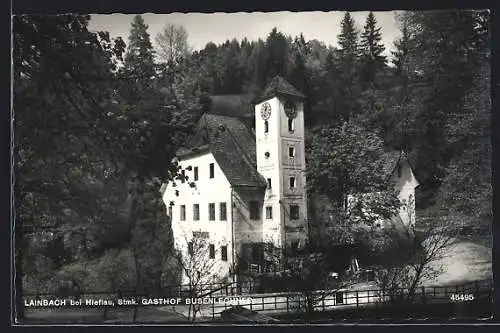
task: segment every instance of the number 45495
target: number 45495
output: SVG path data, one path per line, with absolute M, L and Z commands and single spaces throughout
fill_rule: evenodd
M 472 294 L 452 294 L 450 297 L 451 300 L 454 301 L 470 301 L 474 300 L 474 295 Z

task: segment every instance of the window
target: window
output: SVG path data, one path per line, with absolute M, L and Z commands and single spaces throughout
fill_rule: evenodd
M 272 183 L 271 178 L 267 178 L 267 189 L 271 189 L 272 187 Z
M 214 163 L 210 163 L 210 178 L 214 178 Z
M 214 244 L 210 244 L 209 247 L 209 257 L 210 259 L 214 259 L 215 257 L 215 248 Z
M 291 244 L 291 254 L 296 254 L 299 246 L 299 241 L 292 241 Z
M 188 251 L 189 255 L 193 255 L 194 253 L 193 242 L 189 242 L 188 245 Z
M 289 157 L 295 157 L 295 148 L 293 147 L 289 147 Z
M 193 207 L 193 220 L 198 221 L 200 219 L 200 215 L 199 204 L 194 204 Z
M 264 154 L 266 159 L 268 159 L 270 157 L 270 153 L 269 152 L 265 152 L 265 154 Z
M 295 188 L 296 184 L 295 179 L 295 177 L 290 177 L 289 180 L 289 184 L 290 188 Z
M 210 221 L 214 221 L 215 219 L 215 203 L 209 203 L 209 219 Z
M 198 231 L 193 231 L 193 237 L 196 238 L 200 238 L 207 239 L 209 238 L 209 234 L 208 232 Z
M 270 219 L 274 218 L 272 216 L 272 206 L 267 206 L 266 209 L 266 219 Z
M 186 219 L 186 207 L 185 205 L 181 205 L 180 208 L 180 219 L 181 221 L 185 221 Z
M 264 133 L 268 133 L 269 131 L 269 125 L 267 119 L 264 123 Z
M 288 130 L 289 132 L 293 132 L 294 130 L 294 119 L 290 118 L 288 120 Z
M 290 205 L 289 210 L 290 208 L 290 219 L 293 220 L 298 220 L 299 218 L 299 206 L 297 205 Z
M 260 218 L 260 206 L 258 201 L 250 201 L 250 219 L 253 220 L 259 220 Z
M 227 220 L 227 206 L 225 202 L 221 202 L 223 203 L 220 203 L 220 220 L 223 221 Z
M 227 246 L 221 246 L 221 258 L 223 261 L 227 261 Z
M 194 167 L 194 180 L 197 181 L 198 179 L 198 167 Z

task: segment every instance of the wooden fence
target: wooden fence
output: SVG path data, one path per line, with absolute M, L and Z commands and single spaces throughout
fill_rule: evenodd
M 360 307 L 375 307 L 396 302 L 404 301 L 404 297 L 408 295 L 409 290 L 403 288 L 395 290 L 369 289 L 360 290 L 344 289 L 333 291 L 315 291 L 312 304 L 314 311 L 325 311 L 346 309 Z M 239 305 L 249 309 L 267 314 L 281 313 L 304 312 L 307 307 L 307 303 L 305 295 L 299 292 L 289 293 L 259 294 L 244 295 L 251 299 L 246 298 L 241 301 L 225 303 L 212 303 L 209 309 L 204 309 L 203 315 L 215 318 L 223 311 L 234 305 Z M 420 287 L 416 289 L 411 303 L 441 303 L 463 302 L 469 300 L 483 299 L 492 295 L 493 287 L 491 280 L 483 280 L 452 286 L 442 286 Z
M 205 289 L 205 295 L 199 294 L 196 300 L 207 301 L 207 304 L 200 304 L 198 318 L 206 320 L 215 320 L 220 318 L 221 312 L 234 306 L 238 305 L 263 314 L 278 314 L 303 313 L 307 307 L 306 296 L 301 292 L 290 292 L 259 294 L 238 294 L 238 284 L 233 284 L 207 285 Z M 398 295 L 408 295 L 408 289 L 384 290 L 375 288 L 371 289 L 358 287 L 348 289 L 314 291 L 315 302 L 311 305 L 315 311 L 328 311 L 367 307 L 379 307 L 403 300 Z M 420 287 L 415 290 L 411 303 L 416 304 L 464 302 L 468 300 L 491 299 L 493 288 L 492 280 L 483 280 L 452 286 L 442 286 Z M 140 299 L 150 299 L 154 296 L 139 297 L 135 294 L 134 299 L 140 300 L 135 305 L 131 304 L 120 307 L 120 311 L 131 310 L 138 307 L 142 309 L 154 307 L 155 311 L 164 313 L 166 319 L 168 313 L 175 313 L 181 316 L 186 316 L 189 310 L 184 298 L 181 303 L 157 306 L 141 304 Z M 85 299 L 94 298 L 103 298 L 115 300 L 121 297 L 126 297 L 126 293 L 88 293 L 79 297 Z M 155 298 L 165 297 L 175 297 L 182 300 L 183 287 L 175 289 L 175 295 L 156 295 Z M 25 295 L 25 299 L 43 299 L 58 298 L 54 295 Z M 88 308 L 84 310 L 102 311 L 104 319 L 108 308 L 104 307 Z M 47 308 L 35 306 L 27 309 L 26 313 L 47 310 Z M 57 317 L 55 313 L 66 307 L 57 307 L 51 316 Z M 79 311 L 73 307 L 70 311 Z

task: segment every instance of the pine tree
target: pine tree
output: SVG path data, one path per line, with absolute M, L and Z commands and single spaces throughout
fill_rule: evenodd
M 341 23 L 341 34 L 338 35 L 338 44 L 340 45 L 338 65 L 340 80 L 335 88 L 343 98 L 340 102 L 340 109 L 337 111 L 342 119 L 347 120 L 358 113 L 360 108 L 358 102 L 360 91 L 358 75 L 359 48 L 358 37 L 358 31 L 356 30 L 355 23 L 349 12 L 346 12 Z
M 147 31 L 148 27 L 145 23 L 141 15 L 136 15 L 133 20 L 129 38 L 129 42 L 124 60 L 124 64 L 127 75 L 134 77 L 136 79 L 149 79 L 155 75 L 154 52 L 150 39 L 150 35 Z
M 346 12 L 342 21 L 341 22 L 341 32 L 338 36 L 338 43 L 340 47 L 340 54 L 343 62 L 347 65 L 351 65 L 352 69 L 359 55 L 358 31 L 356 30 L 355 23 L 349 12 Z
M 401 37 L 395 40 L 394 43 L 395 50 L 391 52 L 393 56 L 392 62 L 395 67 L 395 74 L 405 81 L 408 77 L 409 63 L 410 37 L 409 34 L 408 25 L 404 19 L 401 23 Z
M 287 65 L 288 55 L 288 42 L 285 36 L 274 27 L 271 32 L 268 36 L 266 40 L 265 49 L 265 53 L 266 75 L 267 73 L 266 81 L 271 79 L 277 75 L 282 76 L 286 76 Z
M 365 86 L 375 83 L 375 75 L 384 68 L 386 64 L 386 57 L 382 55 L 382 54 L 385 49 L 384 45 L 381 43 L 382 37 L 380 32 L 381 28 L 377 26 L 377 22 L 373 12 L 370 12 L 367 17 L 363 32 L 361 35 L 361 56 L 362 62 L 361 67 L 361 79 Z

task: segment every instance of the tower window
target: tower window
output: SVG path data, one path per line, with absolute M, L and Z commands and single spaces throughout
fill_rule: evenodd
M 214 259 L 215 257 L 215 248 L 214 244 L 210 244 L 209 247 L 209 257 L 210 259 Z
M 293 147 L 289 147 L 289 157 L 295 157 L 295 148 Z
M 270 219 L 274 218 L 272 216 L 272 206 L 267 206 L 266 209 L 266 219 Z
M 288 130 L 289 132 L 293 132 L 294 130 L 294 119 L 290 118 L 288 120 Z
M 186 219 L 186 207 L 185 205 L 181 205 L 180 208 L 180 219 L 181 221 L 185 221 Z
M 265 155 L 266 160 L 267 159 L 270 157 L 270 153 L 269 152 L 265 152 L 264 157 Z
M 264 122 L 264 133 L 268 133 L 269 131 L 269 125 L 267 120 L 265 121 Z
M 222 261 L 227 261 L 227 246 L 221 246 L 221 257 Z
M 194 204 L 193 207 L 193 220 L 197 221 L 198 219 L 199 221 L 200 217 L 199 204 Z
M 210 163 L 209 167 L 210 171 L 209 169 L 210 173 L 210 178 L 214 178 L 214 163 Z
M 253 220 L 259 220 L 260 218 L 260 205 L 258 201 L 250 201 L 250 219 Z
M 267 189 L 271 189 L 272 187 L 272 182 L 271 178 L 267 178 Z
M 290 219 L 293 220 L 298 220 L 299 218 L 299 206 L 297 205 L 291 205 L 289 206 L 290 214 Z
M 295 177 L 290 177 L 289 180 L 289 184 L 290 188 L 295 188 L 296 186 L 296 182 Z
M 209 219 L 210 221 L 214 221 L 215 219 L 215 203 L 209 203 Z
M 220 221 L 224 221 L 227 220 L 227 206 L 225 202 L 221 202 L 220 205 Z
M 194 180 L 197 181 L 198 179 L 198 167 L 194 167 Z

